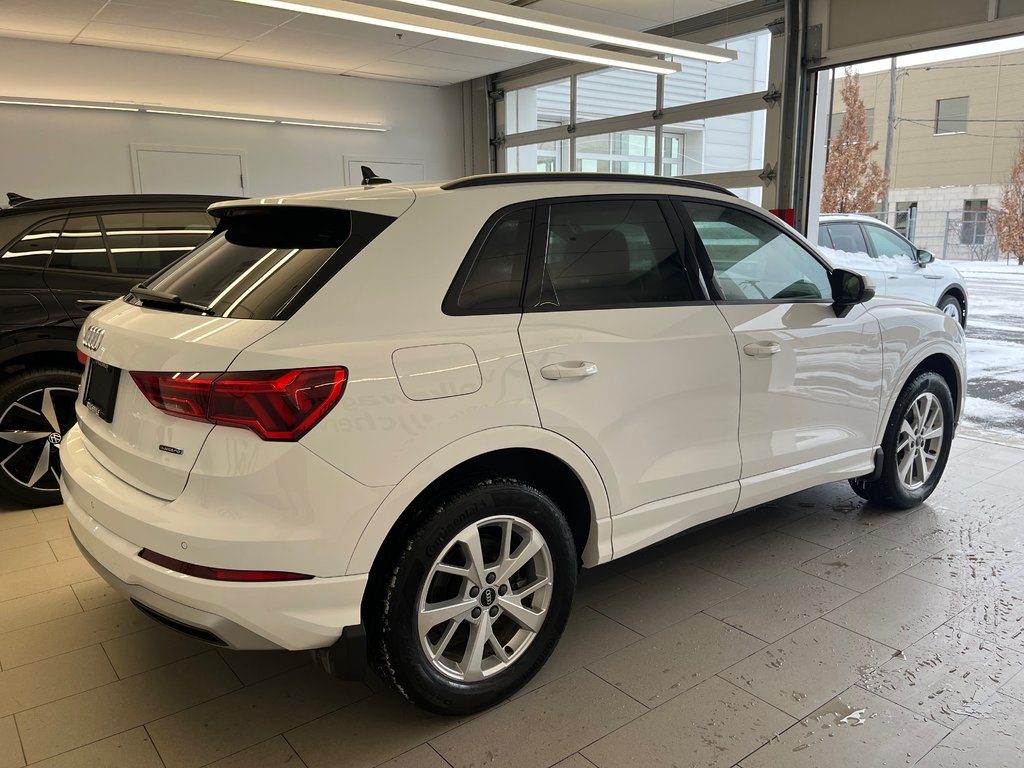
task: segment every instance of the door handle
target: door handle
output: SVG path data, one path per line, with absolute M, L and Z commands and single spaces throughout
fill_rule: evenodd
M 743 348 L 744 353 L 750 356 L 758 358 L 765 358 L 775 354 L 781 351 L 781 345 L 776 342 L 762 341 L 745 345 Z
M 899 276 L 895 275 L 890 275 L 889 274 L 888 279 L 892 280 L 899 279 Z
M 551 380 L 556 380 L 578 378 L 582 378 L 594 375 L 598 372 L 598 368 L 595 363 L 586 361 L 568 361 L 570 362 L 549 365 L 541 368 L 541 374 L 544 379 Z
M 85 307 L 98 307 L 107 304 L 112 300 L 97 300 L 79 299 L 75 301 L 79 305 Z

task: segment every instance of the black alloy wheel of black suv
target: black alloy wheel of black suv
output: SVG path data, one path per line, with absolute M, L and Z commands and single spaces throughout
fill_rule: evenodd
M 8 193 L 12 207 L 0 209 L 0 499 L 9 498 L 34 507 L 60 503 L 58 449 L 63 435 L 75 422 L 75 407 L 82 370 L 74 346 L 81 326 L 91 310 L 128 292 L 133 286 L 197 246 L 212 234 L 215 224 L 205 209 L 226 197 L 150 194 L 59 198 L 34 200 Z

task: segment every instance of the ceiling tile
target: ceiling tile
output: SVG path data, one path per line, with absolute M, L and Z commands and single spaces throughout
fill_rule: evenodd
M 432 50 L 459 55 L 474 55 L 502 62 L 502 68 L 524 64 L 537 59 L 537 55 L 496 47 L 483 47 L 472 45 L 459 41 L 443 38 L 438 38 L 419 47 L 419 48 Z
M 273 31 L 257 40 L 240 46 L 233 54 L 240 56 L 309 64 L 319 67 L 326 67 L 338 72 L 354 68 L 402 52 L 406 47 L 398 45 L 385 45 L 369 41 L 309 33 L 297 32 L 285 27 Z
M 430 36 L 407 32 L 399 33 L 395 30 L 376 26 L 309 15 L 300 15 L 286 24 L 284 28 L 302 32 L 309 32 L 346 38 L 355 38 L 366 41 L 384 44 L 397 44 L 407 47 L 417 46 L 436 39 Z M 396 34 L 401 34 L 400 40 Z
M 267 59 L 231 53 L 219 58 L 222 60 L 231 62 L 252 64 L 266 67 L 270 67 L 300 70 L 335 75 L 341 74 L 338 68 L 321 66 L 299 62 L 293 62 L 283 61 L 279 59 Z
M 114 24 L 175 31 L 240 40 L 248 40 L 253 39 L 273 29 L 272 25 L 243 21 L 194 12 L 181 7 L 147 7 L 120 2 L 111 2 L 97 16 L 95 21 Z
M 91 39 L 78 37 L 72 44 L 113 48 L 123 50 L 134 50 L 152 53 L 157 53 L 213 59 L 221 57 L 218 53 L 204 50 L 164 46 L 146 43 L 136 43 L 129 41 L 120 41 L 101 39 Z
M 387 57 L 389 61 L 407 63 L 457 71 L 470 71 L 488 74 L 508 67 L 508 62 L 490 57 L 489 53 L 496 49 L 476 46 L 480 56 L 469 56 L 452 53 L 442 52 L 423 47 L 410 49 Z
M 391 76 L 396 78 L 426 80 L 436 83 L 450 84 L 478 77 L 479 73 L 452 70 L 391 61 L 378 61 L 353 71 L 352 74 L 366 73 Z
M 117 0 L 125 4 L 162 10 L 170 8 L 246 23 L 252 23 L 276 26 L 296 17 L 296 12 L 270 8 L 226 0 Z
M 16 12 L 55 17 L 69 21 L 75 21 L 88 22 L 105 4 L 107 0 L 3 0 L 0 14 L 7 12 Z
M 577 19 L 581 19 L 636 31 L 656 26 L 658 22 L 637 12 L 633 3 L 612 2 L 606 7 L 592 7 L 587 4 L 588 0 L 573 2 L 569 0 L 542 0 L 528 7 L 534 9 Z
M 142 50 L 153 48 L 199 51 L 221 55 L 237 48 L 239 44 L 238 40 L 174 31 L 101 23 L 88 24 L 76 41 L 87 42 L 102 41 L 108 43 L 124 43 L 126 47 Z
M 89 19 L 62 18 L 31 13 L 0 6 L 0 30 L 12 32 L 11 36 L 22 36 L 22 32 L 34 35 L 43 35 L 71 39 L 82 30 L 87 23 Z

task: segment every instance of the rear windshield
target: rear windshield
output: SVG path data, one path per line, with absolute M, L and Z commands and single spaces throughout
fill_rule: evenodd
M 229 209 L 224 212 L 217 234 L 193 251 L 142 284 L 148 291 L 178 298 L 181 311 L 202 312 L 215 316 L 251 319 L 287 319 L 347 263 L 394 221 L 394 217 L 332 209 L 291 207 L 270 209 L 261 207 L 250 209 Z M 166 303 L 157 303 L 157 308 L 172 308 Z M 136 303 L 149 304 L 144 296 Z

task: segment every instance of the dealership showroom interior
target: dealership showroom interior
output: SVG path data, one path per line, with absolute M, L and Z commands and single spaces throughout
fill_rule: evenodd
M 1024 0 L 0 0 L 0 768 L 821 768 L 1021 768 L 1024 764 Z

